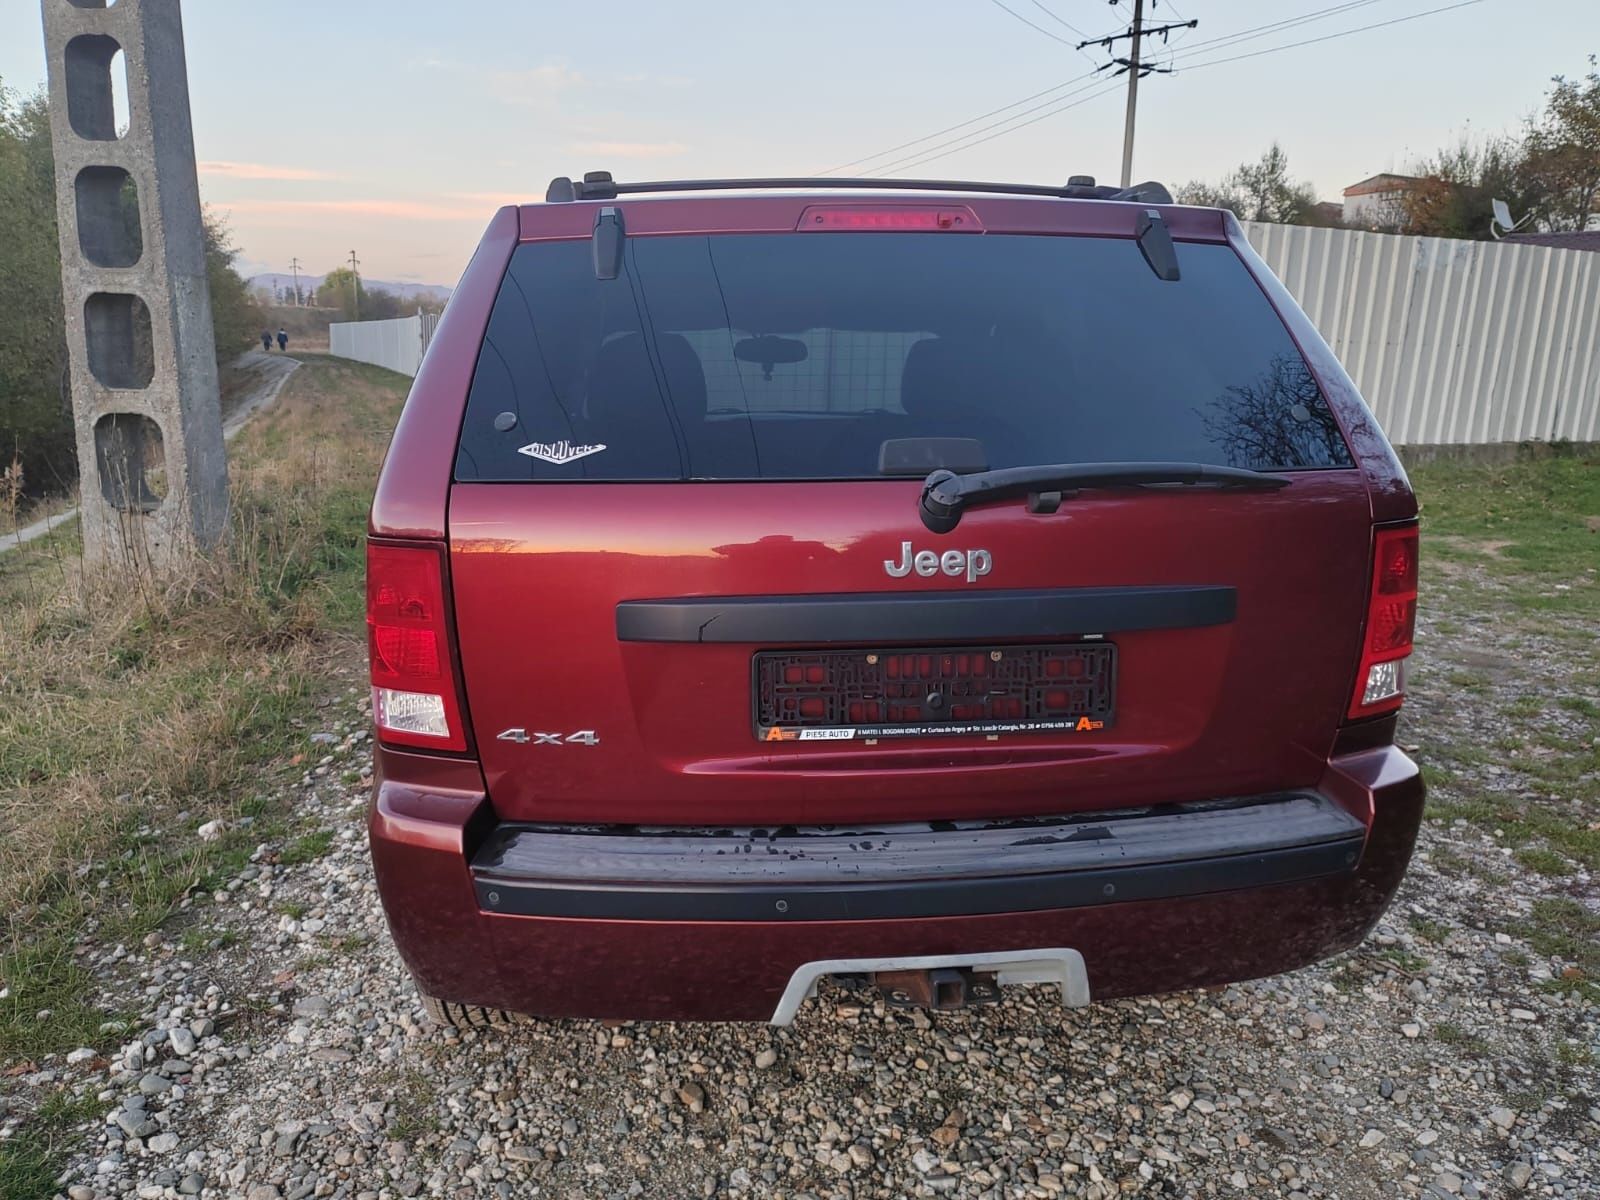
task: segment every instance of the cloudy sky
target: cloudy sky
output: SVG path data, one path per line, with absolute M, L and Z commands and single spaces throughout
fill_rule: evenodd
M 849 164 L 849 172 L 1044 182 L 1082 173 L 1114 180 L 1119 170 L 1124 94 L 1119 81 L 1089 74 L 1106 54 L 1074 43 L 1123 29 L 1132 0 L 862 0 L 641 2 L 369 0 L 190 0 L 184 10 L 202 194 L 229 218 L 249 268 L 285 270 L 292 255 L 313 272 L 327 271 L 354 248 L 370 278 L 453 283 L 496 205 L 541 197 L 549 177 L 601 168 L 631 178 L 812 173 Z M 1158 0 L 1154 21 L 1200 20 L 1157 55 L 1177 71 L 1142 83 L 1135 178 L 1213 178 L 1280 140 L 1295 172 L 1333 200 L 1345 185 L 1463 136 L 1510 130 L 1536 108 L 1552 74 L 1580 75 L 1600 46 L 1600 2 L 1590 0 L 1409 0 Z M 0 0 L 0 83 L 28 92 L 45 77 L 39 0 Z

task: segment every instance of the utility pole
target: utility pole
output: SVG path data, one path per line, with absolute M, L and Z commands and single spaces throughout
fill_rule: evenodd
M 1140 77 L 1140 56 L 1142 33 L 1143 0 L 1134 0 L 1134 10 L 1131 27 L 1127 99 L 1125 113 L 1124 143 L 1121 167 L 1120 186 L 1125 189 L 1131 186 L 1132 160 L 1136 118 L 1138 81 Z
M 1090 45 L 1099 45 L 1109 51 L 1116 42 L 1126 39 L 1130 41 L 1130 53 L 1125 57 L 1117 57 L 1100 69 L 1114 65 L 1120 68 L 1116 73 L 1128 73 L 1128 84 L 1120 187 L 1127 188 L 1132 184 L 1132 166 L 1136 121 L 1138 82 L 1143 76 L 1155 73 L 1169 74 L 1172 68 L 1161 68 L 1142 61 L 1142 39 L 1159 35 L 1165 45 L 1170 32 L 1176 29 L 1197 28 L 1198 19 L 1146 27 L 1143 22 L 1144 0 L 1135 0 L 1130 29 L 1124 33 L 1080 42 L 1077 48 L 1081 50 Z M 1119 0 L 1109 0 L 1114 8 Z M 1159 0 L 1151 0 L 1153 10 Z
M 297 256 L 291 260 L 291 267 L 294 283 L 294 303 L 296 307 L 301 306 L 301 297 L 300 286 L 298 282 L 298 274 L 299 266 Z
M 353 279 L 353 298 L 354 320 L 360 320 L 359 299 L 360 286 L 359 271 L 359 262 L 353 249 L 350 253 L 350 261 Z
M 120 0 L 115 4 L 45 0 L 42 5 L 67 350 L 80 480 L 81 529 L 85 562 L 94 567 L 129 567 L 175 573 L 223 539 L 227 529 L 227 475 L 180 0 Z M 125 86 L 129 125 L 118 129 L 112 63 L 120 54 L 127 62 Z

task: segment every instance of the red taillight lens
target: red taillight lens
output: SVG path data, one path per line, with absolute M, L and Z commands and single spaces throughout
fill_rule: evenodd
M 805 209 L 796 227 L 797 231 L 905 231 L 983 232 L 983 226 L 973 211 L 967 206 L 890 205 L 812 205 Z
M 1372 716 L 1399 709 L 1404 700 L 1405 666 L 1413 647 L 1418 590 L 1418 528 L 1414 526 L 1378 530 L 1375 535 L 1372 579 L 1362 647 L 1362 656 L 1348 715 L 1351 719 Z
M 449 633 L 445 614 L 442 552 L 435 548 L 393 546 L 369 543 L 367 550 L 367 617 L 374 716 L 381 740 L 393 744 L 457 751 L 466 750 L 465 732 L 449 651 Z
M 1376 591 L 1383 596 L 1408 595 L 1414 598 L 1417 592 L 1418 574 L 1418 534 L 1415 528 L 1396 530 L 1382 530 L 1377 533 L 1375 557 Z

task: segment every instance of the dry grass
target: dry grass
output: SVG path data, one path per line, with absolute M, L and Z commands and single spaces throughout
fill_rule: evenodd
M 14 453 L 11 460 L 0 473 L 0 522 L 4 522 L 0 529 L 15 527 L 22 496 L 24 481 L 24 470 L 21 460 Z
M 0 561 L 0 907 L 7 925 L 0 946 L 0 981 L 12 994 L 0 1003 L 0 1061 L 90 1043 L 105 1016 L 84 1002 L 78 954 L 87 935 L 130 937 L 156 925 L 234 849 L 228 842 L 200 843 L 192 832 L 202 821 L 260 806 L 248 784 L 292 755 L 336 666 L 356 662 L 361 610 L 361 544 L 371 485 L 406 386 L 399 376 L 330 359 L 312 359 L 290 380 L 277 406 L 241 435 L 232 450 L 232 531 L 227 546 L 180 580 L 162 581 L 140 573 L 94 574 L 84 568 L 74 531 L 63 530 Z

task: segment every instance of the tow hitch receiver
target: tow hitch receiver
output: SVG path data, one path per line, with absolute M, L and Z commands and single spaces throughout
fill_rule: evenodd
M 890 1007 L 905 1008 L 929 1008 L 942 1011 L 953 1011 L 976 1005 L 993 1004 L 999 1001 L 999 987 L 994 974 L 978 974 L 966 968 L 945 967 L 926 970 L 901 970 L 877 972 L 871 977 Z

